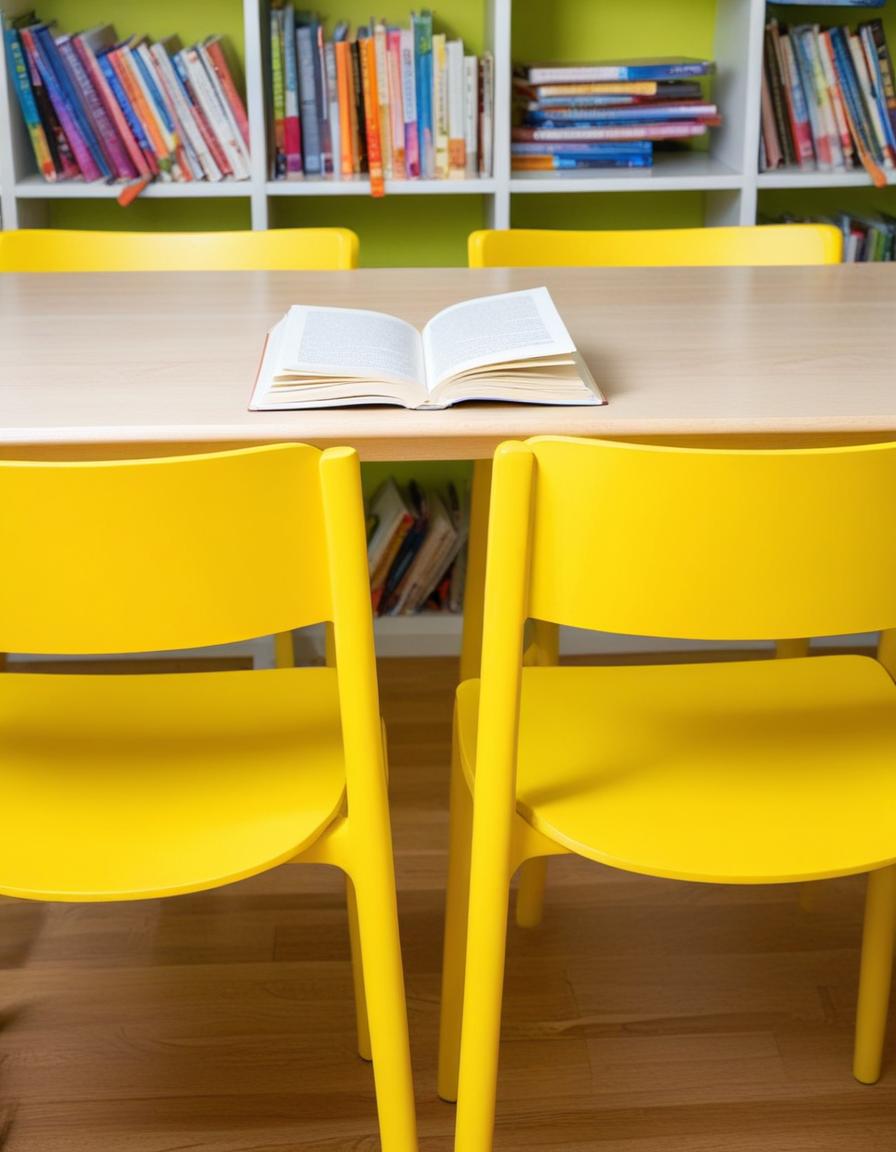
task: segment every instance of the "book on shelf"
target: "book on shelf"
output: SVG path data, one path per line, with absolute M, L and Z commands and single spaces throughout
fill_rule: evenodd
M 49 182 L 79 180 L 130 185 L 120 198 L 125 203 L 149 181 L 217 181 L 226 176 L 241 180 L 249 178 L 249 138 L 248 121 L 233 62 L 223 38 L 214 35 L 185 48 L 173 37 L 153 43 L 146 37 L 133 36 L 120 41 L 111 23 L 73 34 L 64 34 L 30 14 L 3 23 L 5 47 L 22 115 L 31 141 L 38 172 Z
M 832 214 L 808 217 L 788 214 L 766 221 L 770 223 L 825 223 L 837 227 L 843 235 L 842 263 L 896 262 L 896 217 L 882 212 L 865 214 L 853 212 L 840 211 Z
M 887 184 L 887 171 L 896 168 L 896 95 L 893 66 L 882 21 L 876 19 L 862 23 L 854 31 L 842 25 L 826 28 L 816 24 L 785 26 L 773 17 L 766 25 L 763 65 L 759 171 L 789 167 L 826 172 L 845 172 L 862 166 L 876 186 Z
M 713 63 L 682 58 L 648 61 L 609 62 L 592 65 L 520 65 L 512 82 L 516 125 L 512 128 L 511 170 L 521 172 L 608 168 L 650 168 L 654 158 L 653 144 L 700 138 L 722 122 L 718 105 L 704 98 L 699 78 L 711 74 Z M 634 153 L 621 145 L 639 144 L 643 149 Z
M 391 476 L 379 487 L 370 500 L 369 513 L 375 525 L 367 543 L 372 607 L 375 615 L 406 615 L 425 610 L 456 612 L 461 606 L 466 564 L 465 555 L 469 524 L 469 491 L 465 490 L 462 498 L 453 482 L 447 483 L 443 489 L 422 486 L 412 479 L 403 490 Z
M 605 402 L 588 368 L 574 344 L 545 287 L 467 300 L 438 312 L 420 331 L 397 317 L 373 311 L 296 305 L 268 334 L 249 409 L 258 411 L 383 404 L 422 409 L 440 409 L 465 401 L 477 400 L 559 405 L 593 405 Z
M 373 196 L 384 195 L 387 180 L 448 179 L 491 175 L 494 108 L 494 71 L 489 53 L 479 57 L 467 54 L 462 40 L 433 29 L 433 14 L 426 9 L 412 14 L 405 28 L 374 20 L 351 33 L 346 22 L 337 23 L 328 39 L 321 18 L 288 2 L 271 8 L 269 30 L 270 64 L 267 90 L 273 131 L 270 146 L 272 179 L 296 180 L 305 177 L 343 179 L 367 175 Z

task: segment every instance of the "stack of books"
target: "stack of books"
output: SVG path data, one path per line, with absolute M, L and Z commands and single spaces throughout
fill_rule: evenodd
M 412 480 L 403 490 L 391 477 L 377 491 L 370 502 L 368 517 L 368 559 L 370 572 L 372 605 L 375 615 L 408 615 L 423 611 L 459 612 L 462 607 L 469 519 L 469 499 L 460 500 L 455 484 L 450 483 L 443 489 L 423 488 Z
M 874 184 L 882 187 L 887 181 L 885 171 L 896 165 L 896 91 L 893 67 L 882 22 L 876 19 L 859 25 L 855 32 L 843 26 L 823 28 L 817 24 L 786 26 L 773 19 L 766 24 L 762 96 L 760 171 L 769 171 L 784 166 L 828 172 L 865 168 Z
M 687 140 L 705 136 L 709 128 L 721 124 L 718 107 L 703 98 L 699 79 L 715 70 L 711 61 L 676 58 L 565 65 L 530 64 L 517 67 L 514 78 L 514 97 L 519 123 L 512 131 L 512 169 L 516 171 L 543 171 L 588 168 L 639 168 L 652 166 L 655 142 Z
M 827 216 L 802 217 L 788 214 L 767 222 L 772 223 L 822 223 L 831 224 L 840 229 L 843 235 L 843 263 L 874 262 L 896 262 L 896 216 L 880 213 L 866 215 L 841 211 Z
M 384 194 L 384 180 L 468 178 L 492 174 L 494 75 L 491 53 L 478 57 L 465 52 L 463 42 L 434 31 L 431 11 L 412 14 L 408 27 L 401 28 L 373 21 L 350 36 L 348 23 L 339 22 L 328 39 L 321 21 L 314 13 L 297 12 L 291 2 L 272 9 L 270 16 L 270 98 L 273 128 L 271 147 L 273 179 L 295 180 L 310 177 L 336 179 L 369 176 L 372 195 Z

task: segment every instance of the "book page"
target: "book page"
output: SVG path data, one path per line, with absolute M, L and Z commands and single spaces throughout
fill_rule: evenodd
M 506 362 L 517 362 L 573 353 L 575 347 L 545 287 L 479 298 L 449 307 L 433 317 L 422 331 L 427 383 L 430 394 L 445 381 L 468 370 Z
M 298 377 L 328 378 L 334 381 L 348 378 L 412 384 L 421 389 L 425 380 L 420 333 L 408 323 L 390 315 L 366 310 L 293 306 L 287 314 L 273 378 L 278 383 Z

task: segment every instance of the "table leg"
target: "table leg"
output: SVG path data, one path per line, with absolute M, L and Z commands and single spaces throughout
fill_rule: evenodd
M 478 678 L 480 671 L 484 598 L 486 551 L 492 467 L 491 459 L 474 461 L 470 514 L 467 563 L 463 610 L 463 628 L 460 667 L 460 681 Z

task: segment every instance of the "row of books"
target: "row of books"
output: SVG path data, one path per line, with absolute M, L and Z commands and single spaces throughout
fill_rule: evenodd
M 796 25 L 788 28 L 772 18 L 766 26 L 762 86 L 760 170 L 769 171 L 785 165 L 822 171 L 844 171 L 863 166 L 876 186 L 886 185 L 885 169 L 892 169 L 896 163 L 896 91 L 893 66 L 882 22 L 877 19 L 860 24 L 854 32 L 843 26 Z
M 405 488 L 390 477 L 371 498 L 368 516 L 368 559 L 370 572 L 372 605 L 375 615 L 407 615 L 422 611 L 459 612 L 462 608 L 469 516 L 468 493 L 461 498 L 455 485 L 449 482 L 444 488 L 422 487 L 412 480 Z
M 273 111 L 272 172 L 273 179 L 300 179 L 306 176 L 341 179 L 368 174 L 373 196 L 384 194 L 384 180 L 461 178 L 492 175 L 494 84 L 493 58 L 488 52 L 481 58 L 465 53 L 463 41 L 434 31 L 431 11 L 414 12 L 407 29 L 372 21 L 351 36 L 347 22 L 339 22 L 328 39 L 320 19 L 287 3 L 270 11 L 270 98 Z
M 704 98 L 699 80 L 714 71 L 712 61 L 662 58 L 573 65 L 522 65 L 515 70 L 513 88 L 517 126 L 512 129 L 511 166 L 514 171 L 537 171 L 588 168 L 639 168 L 652 166 L 655 143 L 696 139 L 721 122 L 717 106 Z
M 39 171 L 47 181 L 74 180 L 132 183 L 137 190 L 151 180 L 178 181 L 249 179 L 249 124 L 223 38 L 214 35 L 185 49 L 174 37 L 154 43 L 146 37 L 132 36 L 120 42 L 111 24 L 70 35 L 56 34 L 51 24 L 38 21 L 33 12 L 6 26 L 4 39 L 12 77 Z
M 872 262 L 896 262 L 896 217 L 885 213 L 859 214 L 842 211 L 832 215 L 807 217 L 788 214 L 767 222 L 782 223 L 808 223 L 812 222 L 832 224 L 840 229 L 843 235 L 843 263 Z

